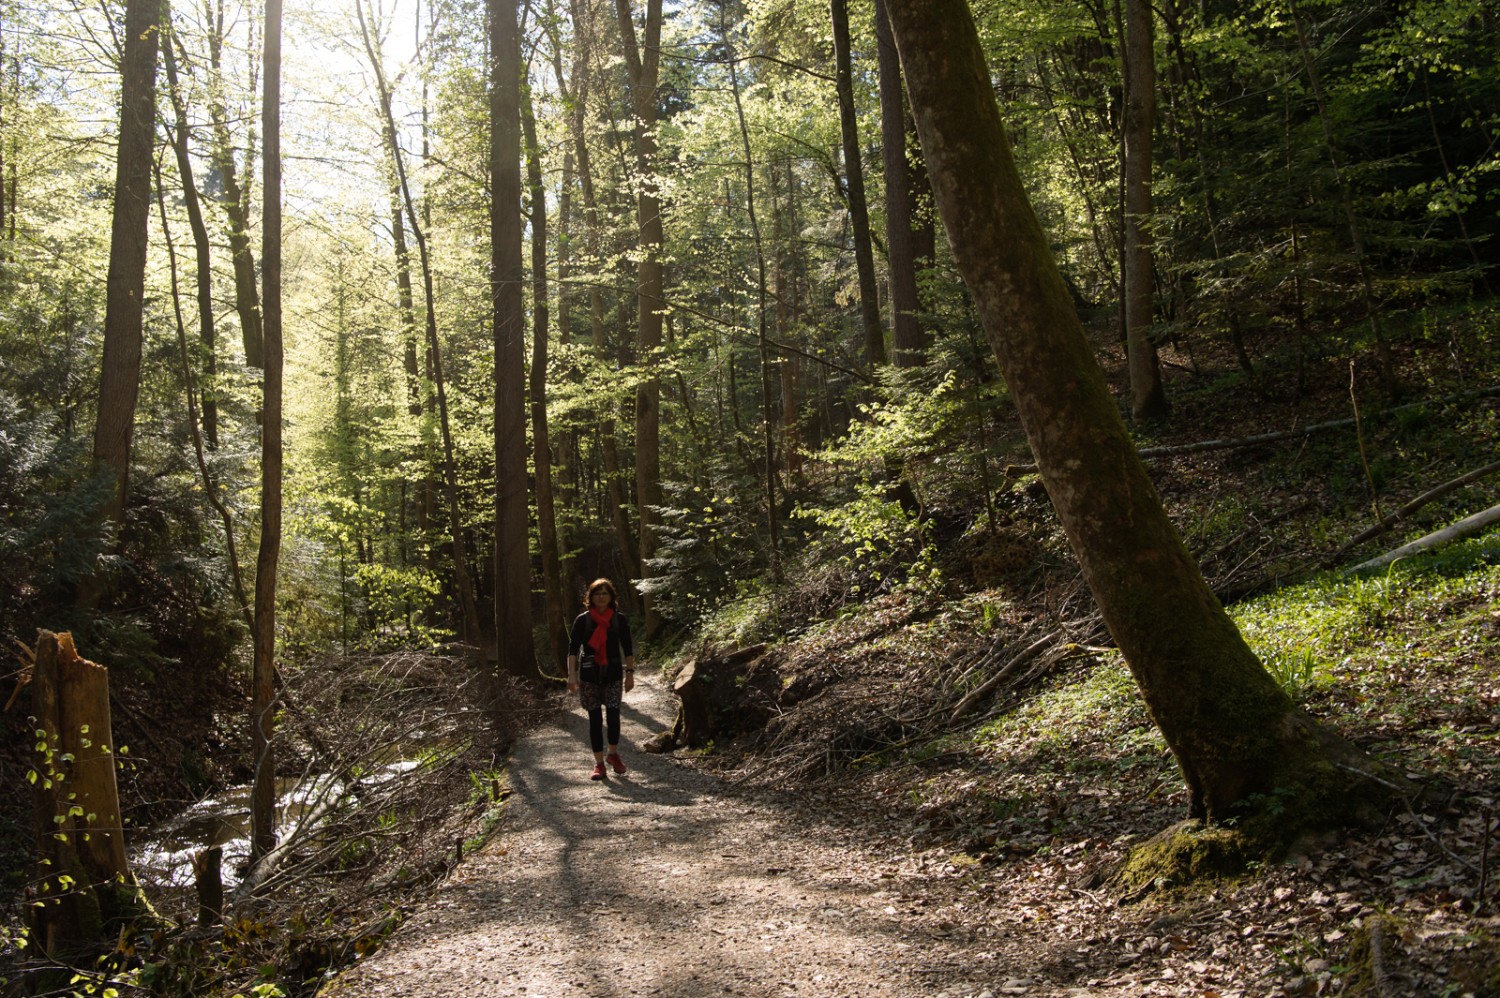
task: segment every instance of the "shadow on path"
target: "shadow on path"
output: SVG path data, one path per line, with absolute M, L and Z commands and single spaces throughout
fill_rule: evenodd
M 502 828 L 487 848 L 464 862 L 431 903 L 416 913 L 370 961 L 344 974 L 320 993 L 341 996 L 669 996 L 675 998 L 728 995 L 931 996 L 940 982 L 967 995 L 971 959 L 918 933 L 906 914 L 891 905 L 880 871 L 851 845 L 797 815 L 795 806 L 772 807 L 666 757 L 641 754 L 632 748 L 674 718 L 675 701 L 649 678 L 637 686 L 623 715 L 622 750 L 632 768 L 626 776 L 591 782 L 586 717 L 576 705 L 518 744 L 508 770 L 513 791 Z

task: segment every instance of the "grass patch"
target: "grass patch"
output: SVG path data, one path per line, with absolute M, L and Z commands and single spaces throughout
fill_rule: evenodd
M 1398 563 L 1378 574 L 1361 577 L 1329 573 L 1234 607 L 1231 612 L 1247 641 L 1278 680 L 1295 698 L 1303 698 L 1318 686 L 1335 682 L 1352 671 L 1384 665 L 1407 665 L 1424 660 L 1452 660 L 1463 644 L 1481 639 L 1472 629 L 1488 620 L 1496 592 L 1500 590 L 1500 531 Z

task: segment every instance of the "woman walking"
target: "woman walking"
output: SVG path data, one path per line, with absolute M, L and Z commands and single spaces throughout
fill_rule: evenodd
M 635 664 L 632 639 L 626 617 L 616 609 L 616 592 L 609 579 L 601 578 L 591 583 L 585 597 L 586 610 L 575 619 L 571 628 L 567 661 L 569 691 L 579 692 L 581 704 L 588 713 L 590 738 L 595 761 L 591 780 L 606 779 L 606 760 L 618 775 L 628 770 L 619 752 L 621 694 L 633 688 Z M 604 752 L 607 721 L 608 755 Z

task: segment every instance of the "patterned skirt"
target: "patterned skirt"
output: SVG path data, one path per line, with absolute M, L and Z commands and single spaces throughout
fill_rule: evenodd
M 579 683 L 579 696 L 581 705 L 586 711 L 602 706 L 618 710 L 621 706 L 623 690 L 623 679 L 618 679 L 602 684 L 583 682 Z

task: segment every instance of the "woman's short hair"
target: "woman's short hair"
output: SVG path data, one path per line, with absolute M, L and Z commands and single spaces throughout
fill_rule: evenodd
M 601 589 L 608 592 L 610 599 L 610 606 L 615 607 L 617 600 L 617 594 L 615 588 L 609 579 L 601 577 L 591 582 L 585 593 L 583 602 L 586 607 L 592 607 L 592 595 Z

